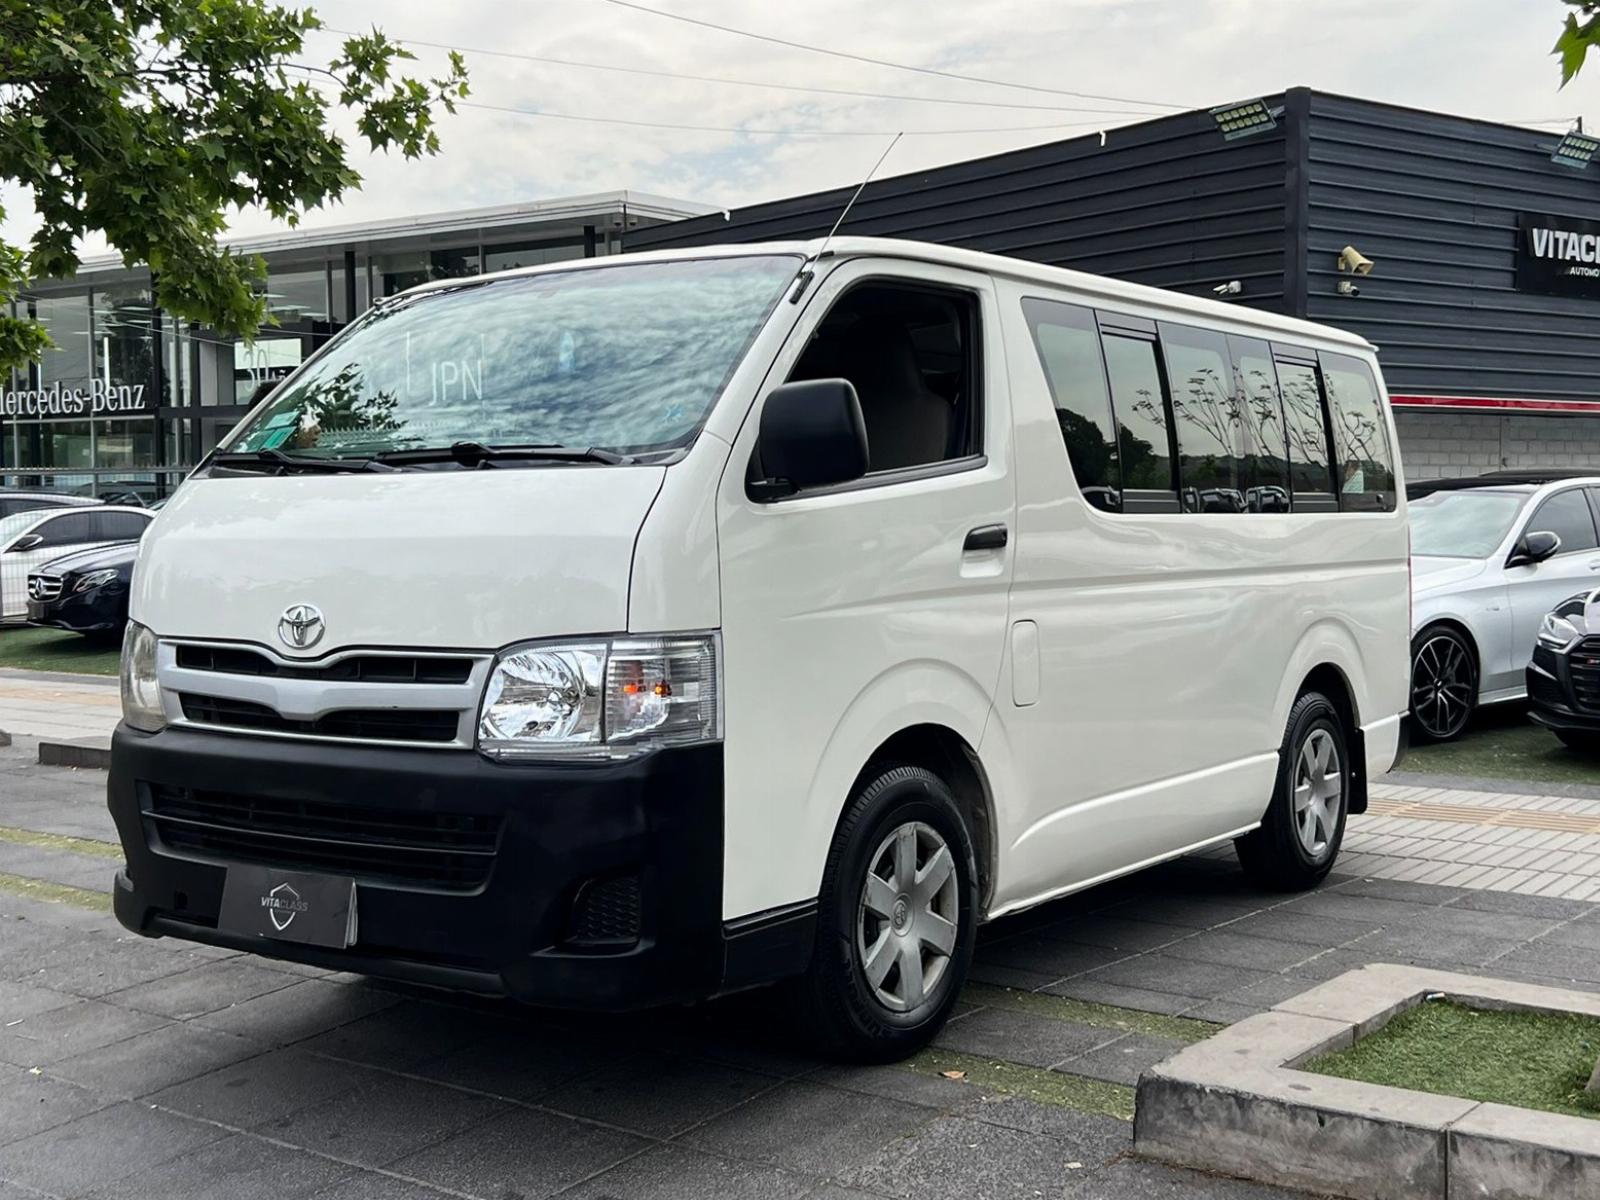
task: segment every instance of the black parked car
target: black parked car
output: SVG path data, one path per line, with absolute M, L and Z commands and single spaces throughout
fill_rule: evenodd
M 134 541 L 90 549 L 50 561 L 27 578 L 27 619 L 30 624 L 67 630 L 110 641 L 120 639 L 128 618 L 130 584 L 140 542 Z
M 1600 753 L 1600 588 L 1570 597 L 1544 617 L 1526 676 L 1531 719 L 1553 731 L 1568 747 Z

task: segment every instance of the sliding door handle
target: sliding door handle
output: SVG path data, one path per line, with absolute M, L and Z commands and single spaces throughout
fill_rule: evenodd
M 1008 543 L 1008 528 L 1003 523 L 974 528 L 967 533 L 963 545 L 963 553 L 1004 549 Z

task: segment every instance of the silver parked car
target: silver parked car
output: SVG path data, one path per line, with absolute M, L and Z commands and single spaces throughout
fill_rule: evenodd
M 1558 473 L 1504 473 L 1466 480 L 1439 481 L 1408 486 L 1412 538 L 1413 618 L 1411 711 L 1414 735 L 1444 741 L 1461 734 L 1477 705 L 1524 699 L 1527 669 L 1543 617 L 1573 592 L 1600 585 L 1600 475 L 1563 477 Z

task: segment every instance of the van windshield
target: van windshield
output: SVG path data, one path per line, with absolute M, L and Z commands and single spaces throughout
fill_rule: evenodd
M 397 300 L 373 310 L 236 430 L 223 449 L 235 453 L 277 451 L 303 458 L 363 458 L 394 451 L 445 448 L 456 445 L 596 448 L 633 456 L 678 450 L 692 441 L 746 349 L 796 272 L 795 256 L 766 255 L 608 266 L 475 282 Z
M 1413 555 L 1425 556 L 1483 558 L 1493 553 L 1503 540 L 1527 499 L 1524 494 L 1481 490 L 1440 490 L 1408 503 Z

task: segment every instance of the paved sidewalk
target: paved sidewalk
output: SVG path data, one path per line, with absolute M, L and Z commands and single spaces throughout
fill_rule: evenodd
M 120 717 L 119 683 L 115 678 L 0 669 L 0 729 L 17 737 L 58 739 L 109 738 Z
M 1445 787 L 1399 786 L 1379 783 L 1372 788 L 1369 813 L 1350 818 L 1338 869 L 1341 874 L 1577 900 L 1600 900 L 1600 800 L 1510 792 L 1487 792 Z M 1221 848 L 1206 855 L 1220 862 L 1232 862 L 1232 848 Z
M 111 872 L 120 858 L 104 803 L 104 772 L 41 767 L 19 747 L 0 751 L 0 1197 L 369 1197 L 389 1200 L 530 1197 L 861 1200 L 866 1197 L 1103 1200 L 1292 1200 L 1281 1191 L 1132 1160 L 1129 1116 L 1138 1072 L 1213 1030 L 1368 961 L 1411 963 L 1600 992 L 1600 903 L 1528 890 L 1594 880 L 1600 808 L 1595 802 L 1384 786 L 1370 815 L 1354 819 L 1341 872 L 1312 894 L 1282 896 L 1253 890 L 1226 854 L 1192 857 L 996 923 L 982 931 L 973 982 L 935 1048 L 909 1066 L 843 1069 L 794 1052 L 779 1011 L 760 994 L 700 1007 L 624 1017 L 578 1017 L 528 1011 L 164 940 L 151 942 L 122 932 L 104 911 Z M 1461 887 L 1389 877 L 1448 868 Z

